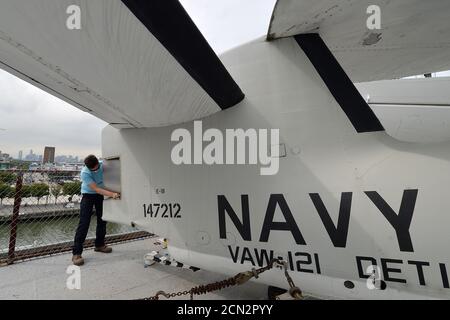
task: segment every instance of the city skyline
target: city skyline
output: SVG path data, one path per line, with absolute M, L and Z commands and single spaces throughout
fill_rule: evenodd
M 36 153 L 34 149 L 23 150 L 19 150 L 16 155 L 6 150 L 4 150 L 0 149 L 0 153 L 9 155 L 12 159 L 18 160 L 31 161 L 42 161 L 43 159 L 43 153 Z M 58 153 L 57 148 L 54 156 L 55 162 L 72 162 L 81 161 L 85 157 L 84 156 L 69 154 L 64 154 Z M 34 160 L 29 159 L 26 158 L 32 155 L 36 157 Z

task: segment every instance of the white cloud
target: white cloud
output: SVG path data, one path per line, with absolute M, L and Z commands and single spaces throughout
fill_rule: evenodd
M 100 133 L 106 123 L 94 117 L 27 83 L 0 69 L 0 128 L 5 129 L 0 132 L 0 150 L 13 156 L 17 156 L 19 150 L 23 150 L 26 155 L 31 148 L 36 154 L 43 154 L 44 146 L 55 146 L 57 154 L 67 154 L 83 156 L 87 153 L 100 153 Z
M 275 0 L 226 0 L 222 1 L 200 0 L 180 0 L 184 7 L 212 47 L 217 53 L 221 53 L 238 45 L 266 35 L 268 30 L 272 12 L 276 2 Z

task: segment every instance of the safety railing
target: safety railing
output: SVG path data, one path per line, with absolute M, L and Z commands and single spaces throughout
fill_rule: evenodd
M 81 182 L 79 178 L 80 173 L 76 171 L 27 171 L 1 170 L 0 175 L 0 265 L 10 264 L 19 261 L 71 251 L 75 232 L 78 225 L 81 196 Z M 106 243 L 110 244 L 145 238 L 152 235 L 129 226 L 108 223 Z M 86 249 L 94 245 L 96 218 L 94 213 L 85 245 Z

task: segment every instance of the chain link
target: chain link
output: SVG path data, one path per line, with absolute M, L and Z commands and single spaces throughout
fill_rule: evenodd
M 153 296 L 141 299 L 139 300 L 159 300 L 160 295 L 168 299 L 181 296 L 190 295 L 190 299 L 193 300 L 193 295 L 200 295 L 224 289 L 230 287 L 244 284 L 245 283 L 254 277 L 257 280 L 260 274 L 273 268 L 276 263 L 284 268 L 284 274 L 290 287 L 289 294 L 295 299 L 301 299 L 303 298 L 301 290 L 297 287 L 295 285 L 288 272 L 287 264 L 285 261 L 278 259 L 271 260 L 267 266 L 257 269 L 253 268 L 249 271 L 239 273 L 233 277 L 220 281 L 194 287 L 189 290 L 182 291 L 174 293 L 167 293 L 163 291 L 159 291 Z

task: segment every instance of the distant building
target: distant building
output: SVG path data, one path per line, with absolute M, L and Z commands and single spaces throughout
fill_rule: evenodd
M 21 149 L 18 154 L 18 160 L 22 160 L 23 158 L 23 152 Z
M 10 160 L 10 155 L 6 153 L 2 153 L 2 151 L 0 151 L 0 161 L 7 162 L 5 161 L 10 161 L 11 159 Z
M 66 155 L 57 155 L 59 156 L 55 156 L 55 162 L 61 164 L 71 164 L 80 163 L 79 158 L 78 156 Z
M 11 168 L 11 163 L 9 162 L 4 162 L 0 161 L 0 170 L 7 170 Z
M 11 166 L 10 159 L 11 161 L 9 154 L 2 153 L 0 150 L 0 170 L 2 170 L 9 169 Z
M 48 147 L 46 146 L 44 150 L 43 162 L 44 164 L 49 163 L 55 163 L 55 147 Z
M 40 169 L 40 167 L 41 167 L 38 163 L 34 162 L 30 164 L 29 169 L 30 171 L 31 169 L 31 171 Z
M 24 160 L 27 161 L 35 161 L 33 162 L 39 161 L 39 156 L 33 153 L 33 150 L 30 150 L 30 153 L 27 155 L 26 155 Z

